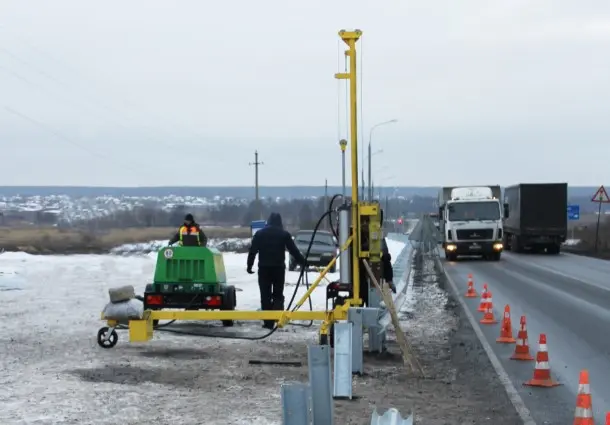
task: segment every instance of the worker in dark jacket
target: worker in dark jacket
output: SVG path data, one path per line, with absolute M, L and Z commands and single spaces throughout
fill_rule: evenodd
M 284 310 L 284 298 L 283 294 L 285 282 L 285 250 L 289 252 L 302 267 L 307 267 L 306 260 L 296 246 L 290 233 L 284 230 L 280 213 L 271 213 L 264 228 L 256 232 L 252 240 L 247 261 L 247 272 L 253 275 L 252 267 L 258 253 L 258 281 L 261 299 L 261 310 Z M 264 321 L 264 327 L 270 329 L 274 328 L 274 321 Z
M 381 258 L 382 268 L 382 276 L 384 280 L 390 287 L 393 292 L 396 293 L 396 288 L 393 282 L 393 271 L 392 258 L 388 248 L 385 236 L 382 240 L 382 254 Z
M 192 214 L 187 214 L 184 219 L 184 223 L 176 234 L 169 240 L 169 246 L 177 242 L 182 246 L 207 246 L 207 237 L 198 224 L 195 222 Z

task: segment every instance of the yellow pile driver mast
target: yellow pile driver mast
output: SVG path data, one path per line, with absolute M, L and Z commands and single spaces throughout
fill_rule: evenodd
M 348 47 L 344 54 L 349 58 L 349 72 L 335 74 L 336 79 L 350 80 L 350 88 L 351 190 L 351 207 L 346 203 L 340 208 L 339 217 L 341 252 L 341 281 L 332 283 L 346 289 L 337 289 L 343 292 L 350 292 L 348 297 L 333 296 L 333 310 L 315 311 L 304 311 L 300 309 L 336 262 L 338 258 L 333 258 L 292 309 L 290 305 L 286 311 L 265 310 L 261 311 L 243 311 L 235 310 L 205 311 L 189 309 L 183 311 L 171 310 L 146 310 L 141 318 L 136 318 L 119 316 L 109 317 L 102 313 L 101 318 L 107 322 L 107 326 L 100 329 L 98 333 L 98 344 L 105 348 L 111 348 L 117 343 L 118 337 L 114 328 L 120 328 L 120 321 L 128 321 L 130 342 L 144 342 L 152 339 L 154 329 L 163 330 L 153 325 L 160 320 L 222 320 L 270 320 L 277 321 L 277 326 L 282 327 L 294 320 L 321 320 L 320 335 L 320 342 L 332 340 L 329 335 L 333 323 L 338 320 L 348 320 L 348 309 L 363 305 L 362 295 L 368 298 L 370 276 L 364 266 L 364 261 L 368 262 L 376 280 L 380 280 L 381 270 L 381 247 L 383 236 L 381 228 L 381 211 L 378 203 L 360 201 L 358 197 L 357 114 L 357 78 L 356 43 L 362 35 L 360 30 L 348 31 L 342 30 L 338 34 Z M 171 248 L 165 247 L 165 257 L 159 257 L 158 262 L 172 259 L 173 252 Z M 239 339 L 262 339 L 272 334 L 275 329 L 265 336 Z M 345 144 L 341 143 L 342 151 Z
M 347 300 L 350 306 L 360 306 L 363 302 L 361 295 L 367 296 L 364 291 L 369 291 L 370 282 L 369 276 L 362 264 L 363 259 L 368 261 L 377 280 L 381 278 L 381 247 L 383 236 L 381 225 L 381 213 L 379 204 L 374 202 L 364 202 L 359 199 L 358 188 L 358 158 L 357 77 L 357 62 L 356 43 L 363 33 L 359 30 L 349 31 L 342 30 L 338 34 L 348 47 L 344 54 L 349 60 L 349 72 L 335 74 L 335 78 L 349 80 L 349 86 L 351 158 L 351 238 L 352 242 L 351 247 L 351 287 L 351 299 Z

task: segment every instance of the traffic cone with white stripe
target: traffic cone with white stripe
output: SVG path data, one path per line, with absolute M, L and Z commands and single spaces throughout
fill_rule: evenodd
M 472 274 L 468 274 L 468 287 L 467 291 L 464 296 L 468 298 L 474 298 L 478 297 L 478 295 L 474 286 L 473 278 Z
M 498 323 L 495 318 L 493 312 L 493 307 L 492 294 L 490 290 L 487 294 L 487 297 L 486 310 L 483 317 L 480 321 L 481 324 L 496 324 Z
M 483 312 L 483 314 L 486 310 L 487 301 L 488 295 L 488 288 L 487 283 L 484 283 L 479 306 L 477 311 L 479 312 Z
M 582 370 L 580 373 L 578 390 L 576 404 L 575 415 L 573 425 L 594 425 L 594 421 L 592 408 L 592 404 L 589 381 L 589 375 L 587 370 Z M 608 415 L 606 418 L 606 423 L 608 423 Z
M 537 353 L 533 378 L 523 384 L 527 386 L 546 387 L 553 387 L 562 385 L 551 378 L 551 373 L 547 348 L 546 334 L 540 334 L 539 345 L 539 349 Z
M 496 341 L 498 343 L 514 343 L 516 342 L 513 336 L 512 328 L 512 324 L 510 312 L 510 307 L 507 303 L 504 310 L 504 316 L 501 329 L 500 336 Z
M 514 353 L 510 358 L 512 360 L 529 361 L 533 361 L 534 359 L 531 355 L 529 349 L 528 336 L 526 326 L 526 316 L 522 315 L 520 321 L 521 327 L 518 333 L 517 338 L 517 342 Z

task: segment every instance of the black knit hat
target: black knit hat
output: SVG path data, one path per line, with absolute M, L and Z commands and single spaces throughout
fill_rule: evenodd
M 184 219 L 184 221 L 189 221 L 193 222 L 194 220 L 194 219 L 193 215 L 189 213 L 188 215 L 187 213 Z

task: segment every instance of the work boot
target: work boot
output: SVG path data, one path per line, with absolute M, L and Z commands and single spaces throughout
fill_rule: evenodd
M 273 330 L 275 326 L 274 325 L 274 321 L 264 321 L 264 323 L 262 327 L 266 329 Z

